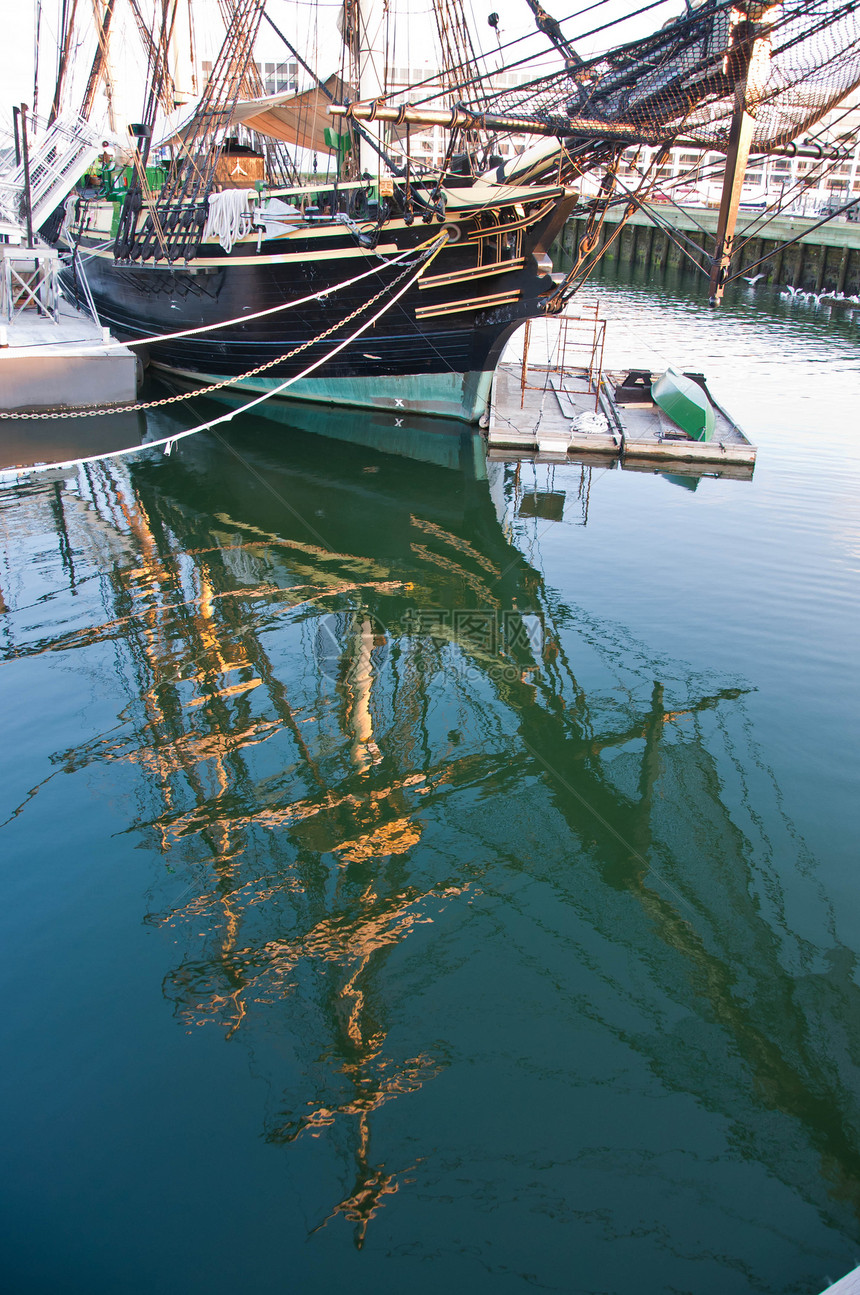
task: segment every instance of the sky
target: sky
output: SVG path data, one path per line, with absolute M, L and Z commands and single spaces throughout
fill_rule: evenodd
M 40 113 L 49 108 L 56 69 L 60 0 L 6 0 L 0 48 L 0 123 L 10 121 L 12 104 L 33 104 L 34 35 L 37 9 L 41 14 L 40 64 L 41 68 Z M 342 0 L 268 0 L 267 12 L 310 63 L 325 75 L 337 68 L 342 47 L 335 23 Z M 506 59 L 549 48 L 546 38 L 535 30 L 534 20 L 524 0 L 459 0 L 478 40 L 486 51 L 497 50 L 497 38 L 486 17 L 496 11 L 502 42 L 529 35 Z M 418 68 L 432 64 L 433 32 L 431 0 L 393 0 L 397 64 Z M 597 9 L 593 0 L 555 0 L 546 7 L 562 22 L 566 36 L 574 39 L 589 28 L 641 8 L 641 0 L 609 0 Z M 662 5 L 597 38 L 574 41 L 580 53 L 586 54 L 649 33 L 683 9 L 683 0 L 665 0 Z M 120 64 L 116 81 L 121 86 L 139 85 L 142 57 L 137 37 L 113 41 L 112 52 Z M 224 31 L 219 22 L 206 23 L 206 11 L 219 12 L 218 0 L 195 0 L 195 20 L 201 58 L 214 53 L 215 33 Z M 285 61 L 289 56 L 264 21 L 256 51 L 262 60 Z M 140 92 L 136 88 L 134 101 L 120 105 L 118 115 L 130 120 L 140 117 Z M 82 51 L 81 67 L 87 67 L 92 58 L 92 48 Z M 152 8 L 153 0 L 140 0 L 145 11 Z M 126 7 L 118 0 L 117 14 Z M 91 6 L 80 4 L 82 13 Z M 571 13 L 579 16 L 564 22 Z

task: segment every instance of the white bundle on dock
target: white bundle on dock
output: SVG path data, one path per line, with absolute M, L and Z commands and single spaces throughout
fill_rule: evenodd
M 610 431 L 608 421 L 605 415 L 596 411 L 583 411 L 574 418 L 570 430 L 581 433 L 597 433 L 606 434 Z

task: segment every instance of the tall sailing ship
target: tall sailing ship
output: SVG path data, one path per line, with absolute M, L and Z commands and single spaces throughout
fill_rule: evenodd
M 507 341 L 526 318 L 560 313 L 606 249 L 601 227 L 609 210 L 629 217 L 651 194 L 672 146 L 724 152 L 727 160 L 710 293 L 717 299 L 730 273 L 732 233 L 747 156 L 799 148 L 795 142 L 860 83 L 858 0 L 707 0 L 687 7 L 653 35 L 594 57 L 583 57 L 536 0 L 527 0 L 554 60 L 527 58 L 501 44 L 490 69 L 454 0 L 436 0 L 443 73 L 405 95 L 395 90 L 379 0 L 346 0 L 339 23 L 344 52 L 340 71 L 321 80 L 284 33 L 277 33 L 310 85 L 265 96 L 253 54 L 265 13 L 265 0 L 220 0 L 225 37 L 199 100 L 178 124 L 170 69 L 179 0 L 157 0 L 149 16 L 141 0 L 130 0 L 148 59 L 144 112 L 129 129 L 134 142 L 126 186 L 74 193 L 65 205 L 59 243 L 72 253 L 63 286 L 120 338 L 143 346 L 152 364 L 192 382 L 348 405 L 480 419 L 486 411 L 494 368 Z M 567 275 L 552 277 L 549 249 L 565 222 L 573 214 L 588 221 Z M 120 0 L 104 0 L 84 115 L 108 63 L 110 26 Z M 430 127 L 444 129 L 448 147 L 441 166 L 424 163 L 415 140 Z M 302 182 L 301 161 L 308 151 L 333 157 L 328 179 Z M 631 148 L 644 150 L 636 179 L 618 165 Z M 617 16 L 605 14 L 608 42 Z M 512 138 L 527 144 L 511 155 Z

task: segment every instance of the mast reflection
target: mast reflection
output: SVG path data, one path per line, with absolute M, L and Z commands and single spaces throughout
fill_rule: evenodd
M 371 1220 L 412 1170 L 378 1161 L 372 1148 L 374 1112 L 428 1084 L 449 1062 L 432 1029 L 418 1054 L 403 1055 L 390 1024 L 423 958 L 427 975 L 447 975 L 446 948 L 426 934 L 449 911 L 464 913 L 503 866 L 558 886 L 591 929 L 632 952 L 640 978 L 625 979 L 608 966 L 598 972 L 625 1000 L 642 1004 L 656 991 L 682 1011 L 681 1023 L 628 1040 L 664 1081 L 728 1115 L 758 1157 L 829 1215 L 860 1211 L 860 1165 L 856 1136 L 858 990 L 854 957 L 833 936 L 833 917 L 809 873 L 808 891 L 833 944 L 829 966 L 815 967 L 784 916 L 773 860 L 783 850 L 803 851 L 780 809 L 780 840 L 750 808 L 734 735 L 743 729 L 743 683 L 681 677 L 609 625 L 573 619 L 517 544 L 518 471 L 492 464 L 489 482 L 471 436 L 408 430 L 422 463 L 343 445 L 334 459 L 323 440 L 296 430 L 280 451 L 267 426 L 242 428 L 231 442 L 201 439 L 170 460 L 89 472 L 85 500 L 74 505 L 50 490 L 61 567 L 74 587 L 73 505 L 107 553 L 104 622 L 9 648 L 16 657 L 112 641 L 127 702 L 119 728 L 57 755 L 64 771 L 115 760 L 138 768 L 140 792 L 131 828 L 153 844 L 170 866 L 153 884 L 148 923 L 173 929 L 186 948 L 163 988 L 187 1028 L 214 1024 L 235 1040 L 277 1034 L 286 1076 L 264 1119 L 271 1143 L 326 1136 L 350 1162 L 342 1197 L 314 1230 L 341 1214 L 362 1246 Z M 791 1149 L 761 1121 L 762 1110 L 782 1113 L 794 1131 Z M 586 656 L 597 686 L 580 684 L 572 648 Z M 710 1080 L 714 1038 L 722 1041 L 719 1084 Z M 759 760 L 759 785 L 779 803 L 770 773 Z

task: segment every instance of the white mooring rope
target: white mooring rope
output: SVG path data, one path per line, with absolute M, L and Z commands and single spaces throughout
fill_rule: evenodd
M 203 396 L 248 380 L 274 367 L 304 350 L 313 342 L 324 339 L 343 323 L 349 322 L 362 309 L 379 299 L 385 288 L 360 307 L 313 339 L 258 365 L 250 370 L 191 391 L 148 401 L 138 401 L 128 405 L 77 409 L 66 409 L 34 412 L 0 411 L 0 420 L 23 421 L 44 421 L 100 417 L 112 414 L 138 412 L 164 407 L 198 396 Z M 224 327 L 234 320 L 143 340 L 156 340 L 163 341 Z M 405 262 L 405 270 L 424 263 L 431 255 L 436 239 L 420 246 L 425 249 L 420 259 Z M 351 280 L 313 295 L 323 297 L 357 280 L 379 272 L 377 267 Z M 258 313 L 269 314 L 315 298 L 308 297 Z M 248 320 L 259 316 L 245 315 L 240 320 Z M 391 287 L 400 281 L 401 275 L 393 280 Z M 403 253 L 396 259 L 398 264 L 407 253 Z M 100 349 L 105 351 L 113 348 L 109 345 Z
M 17 467 L 0 471 L 0 484 L 9 484 L 45 472 L 71 469 L 90 463 L 116 458 L 163 446 L 165 455 L 169 455 L 178 441 L 225 423 L 276 396 L 330 360 L 375 324 L 417 281 L 447 241 L 447 234 L 437 239 L 437 246 L 429 253 L 407 283 L 352 334 L 335 345 L 332 350 L 299 373 L 236 409 L 184 431 L 152 441 L 114 451 L 64 461 Z M 380 298 L 389 289 L 383 288 L 379 293 L 323 333 L 296 348 L 281 358 L 287 358 L 309 347 L 349 321 Z M 410 266 L 399 277 L 404 277 Z
M 294 299 L 266 309 L 210 324 L 166 334 L 150 335 L 130 340 L 107 343 L 100 347 L 101 352 L 175 340 L 198 335 L 273 315 L 318 300 L 324 299 L 380 272 L 379 264 L 337 284 L 300 298 Z M 418 253 L 424 253 L 436 243 L 434 238 L 385 260 L 386 267 L 404 263 L 409 267 L 417 263 L 406 259 Z

